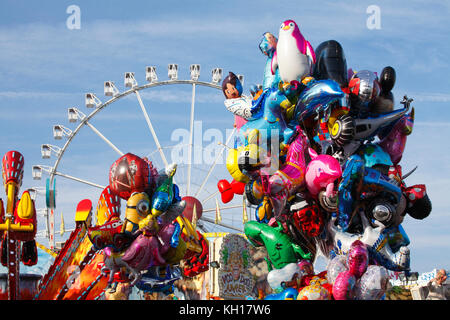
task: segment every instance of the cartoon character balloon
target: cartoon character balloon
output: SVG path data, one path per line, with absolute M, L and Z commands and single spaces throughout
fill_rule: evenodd
M 224 103 L 227 109 L 235 115 L 235 127 L 239 130 L 252 116 L 252 101 L 251 97 L 246 96 L 242 94 L 243 90 L 242 84 L 237 76 L 233 72 L 229 72 L 229 75 L 223 80 L 222 85 L 222 91 L 226 99 Z
M 297 295 L 297 300 L 330 300 L 331 296 L 329 292 L 323 285 L 327 281 L 318 277 L 313 277 L 310 281 L 309 285 L 302 288 L 299 292 L 298 297 Z
M 264 70 L 264 75 L 262 87 L 263 90 L 274 86 L 277 86 L 280 80 L 278 69 L 272 74 L 271 66 L 273 57 L 276 51 L 277 43 L 277 38 L 273 34 L 269 32 L 265 32 L 260 42 L 259 47 L 262 53 L 267 56 L 266 64 Z

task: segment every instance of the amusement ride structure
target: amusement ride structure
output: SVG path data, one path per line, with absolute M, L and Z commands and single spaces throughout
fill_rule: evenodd
M 201 87 L 221 90 L 222 69 L 218 68 L 213 69 L 211 82 L 199 81 L 200 65 L 196 64 L 190 66 L 190 80 L 178 80 L 178 64 L 168 64 L 168 80 L 159 81 L 155 66 L 146 67 L 146 84 L 138 85 L 134 72 L 126 72 L 124 76 L 124 86 L 129 89 L 121 93 L 112 80 L 104 82 L 104 95 L 111 98 L 104 103 L 93 93 L 85 93 L 85 106 L 94 110 L 87 115 L 76 107 L 68 108 L 68 121 L 77 125 L 73 130 L 61 124 L 53 125 L 53 137 L 57 140 L 66 140 L 62 147 L 50 144 L 41 144 L 41 154 L 43 159 L 49 159 L 55 154 L 56 159 L 53 165 L 32 165 L 32 176 L 34 180 L 42 180 L 43 171 L 48 174 L 44 187 L 33 187 L 25 190 L 22 203 L 27 202 L 35 220 L 39 217 L 43 217 L 45 230 L 37 230 L 37 220 L 33 226 L 16 224 L 7 221 L 0 228 L 9 232 L 25 230 L 26 237 L 22 239 L 34 244 L 34 251 L 37 259 L 36 246 L 44 250 L 56 259 L 40 282 L 34 299 L 98 299 L 104 292 L 105 287 L 111 285 L 111 281 L 119 282 L 124 281 L 120 266 L 110 265 L 104 256 L 108 247 L 99 244 L 97 234 L 105 235 L 101 228 L 93 226 L 93 221 L 99 226 L 104 224 L 116 229 L 123 226 L 119 219 L 122 204 L 120 199 L 111 195 L 111 181 L 109 186 L 61 172 L 59 168 L 71 144 L 82 129 L 88 127 L 110 147 L 122 159 L 132 158 L 133 166 L 135 160 L 148 163 L 163 176 L 169 175 L 170 185 L 174 184 L 174 200 L 183 197 L 184 217 L 178 217 L 175 223 L 181 225 L 182 243 L 186 241 L 187 251 L 185 255 L 190 267 L 183 270 L 186 275 L 193 276 L 209 269 L 209 243 L 206 238 L 220 236 L 216 231 L 242 232 L 244 223 L 249 220 L 247 211 L 251 205 L 245 200 L 232 202 L 225 206 L 219 201 L 220 195 L 216 185 L 220 177 L 215 175 L 215 170 L 221 162 L 224 152 L 234 135 L 236 128 L 228 135 L 225 143 L 218 141 L 217 152 L 212 163 L 194 165 L 194 132 L 196 97 L 196 88 Z M 185 149 L 188 153 L 186 163 L 173 164 L 165 152 L 172 150 L 180 145 L 166 146 L 162 144 L 141 95 L 141 91 L 163 86 L 188 85 L 192 86 L 189 115 L 189 141 Z M 135 95 L 140 109 L 157 149 L 141 157 L 120 149 L 92 124 L 94 117 L 114 103 L 125 100 L 130 95 Z M 56 188 L 56 176 L 102 191 L 96 208 L 89 199 L 81 199 L 75 209 L 75 228 L 66 230 L 62 213 L 60 228 L 61 241 L 55 242 L 55 214 L 59 191 Z M 8 277 L 8 299 L 18 299 L 19 285 L 18 251 L 13 250 L 17 245 L 11 241 L 8 249 L 16 258 L 13 264 L 10 256 L 10 272 L 14 277 Z M 165 270 L 163 278 L 159 277 L 159 267 L 156 274 L 158 290 L 180 278 L 180 270 Z M 155 289 L 155 278 L 152 274 L 151 280 L 140 281 L 140 289 L 146 291 Z M 4 172 L 8 172 L 11 157 L 23 157 L 20 153 L 12 151 L 5 156 Z M 9 188 L 7 211 L 11 213 L 15 204 L 12 194 L 17 191 Z M 21 175 L 4 180 L 9 185 L 17 187 L 21 184 Z M 232 219 L 222 219 L 221 211 L 235 210 Z M 45 197 L 45 208 L 36 208 L 40 195 Z M 35 242 L 34 238 L 48 240 L 48 246 Z M 105 267 L 111 267 L 110 276 L 106 278 Z M 35 258 L 32 262 L 28 261 L 28 265 L 33 265 L 37 262 Z M 77 279 L 85 282 L 72 285 Z M 108 175 L 108 164 L 105 168 L 105 175 Z M 239 75 L 239 81 L 244 82 L 243 76 Z M 136 191 L 124 199 L 132 198 Z M 126 211 L 131 208 L 127 200 Z M 83 271 L 88 276 L 79 277 Z M 167 171 L 175 166 L 171 174 Z M 212 208 L 205 208 L 209 203 Z M 125 222 L 130 221 L 126 215 Z M 63 198 L 67 193 L 59 195 Z M 212 177 L 217 180 L 211 182 Z M 64 235 L 70 233 L 69 237 Z

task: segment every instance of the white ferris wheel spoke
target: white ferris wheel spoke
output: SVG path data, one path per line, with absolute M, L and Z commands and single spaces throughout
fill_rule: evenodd
M 208 197 L 201 201 L 203 203 L 204 203 L 209 200 L 216 196 L 219 192 L 219 190 L 216 191 L 208 196 Z
M 97 129 L 90 123 L 87 121 L 83 122 L 89 127 L 104 141 L 115 151 L 121 156 L 122 156 L 125 154 L 120 150 L 109 140 Z
M 234 209 L 238 208 L 242 208 L 244 206 L 240 205 L 234 205 L 230 206 L 220 207 L 220 210 Z M 207 209 L 203 210 L 203 213 L 214 212 L 216 211 L 216 208 L 210 208 L 212 209 Z
M 230 229 L 235 230 L 242 233 L 243 231 L 243 230 L 237 227 L 227 224 L 220 222 L 217 223 L 212 219 L 203 216 L 198 220 L 203 220 L 203 221 L 211 223 L 215 225 L 217 225 Z
M 153 138 L 158 149 L 165 166 L 167 167 L 168 163 L 163 151 L 160 143 L 155 131 L 151 122 L 148 114 L 141 98 L 140 93 L 136 90 L 135 89 L 135 93 L 143 113 L 148 126 L 151 132 Z
M 188 197 L 190 194 L 191 171 L 192 156 L 193 140 L 194 120 L 195 99 L 195 92 L 196 86 L 194 82 L 192 85 L 192 98 L 191 103 L 190 124 L 190 129 L 188 158 L 188 162 L 187 183 L 187 189 L 186 193 Z

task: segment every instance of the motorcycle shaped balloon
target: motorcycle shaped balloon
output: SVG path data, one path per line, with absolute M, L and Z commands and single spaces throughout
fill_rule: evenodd
M 370 257 L 389 270 L 394 271 L 408 271 L 410 267 L 410 252 L 407 246 L 400 247 L 399 250 L 394 253 L 386 239 L 385 226 L 380 223 L 375 227 L 372 226 L 364 213 L 360 213 L 360 217 L 363 229 L 362 234 L 344 232 L 341 228 L 335 225 L 336 221 L 336 217 L 332 217 L 328 223 L 327 228 L 327 236 L 333 243 L 330 252 L 334 252 L 334 254 L 346 254 L 354 241 L 359 240 L 366 245 Z

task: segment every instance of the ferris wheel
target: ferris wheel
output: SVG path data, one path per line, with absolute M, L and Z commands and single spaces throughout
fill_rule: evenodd
M 145 70 L 145 84 L 139 85 L 133 72 L 125 72 L 124 81 L 125 91 L 120 91 L 113 81 L 104 81 L 104 95 L 110 99 L 103 102 L 92 92 L 84 94 L 85 106 L 91 113 L 83 113 L 78 107 L 70 107 L 67 112 L 68 122 L 77 125 L 72 129 L 60 124 L 53 125 L 53 137 L 57 140 L 65 143 L 61 146 L 41 144 L 41 154 L 43 159 L 50 159 L 54 155 L 56 159 L 53 165 L 32 165 L 32 176 L 34 180 L 41 180 L 44 173 L 49 174 L 44 187 L 32 188 L 36 195 L 45 195 L 45 205 L 37 211 L 45 226 L 45 231 L 38 232 L 38 236 L 47 238 L 51 249 L 55 248 L 55 227 L 56 202 L 67 202 L 71 195 L 72 190 L 79 190 L 87 196 L 91 196 L 94 206 L 101 192 L 108 184 L 108 176 L 110 165 L 119 157 L 130 152 L 142 157 L 147 157 L 160 171 L 173 162 L 169 154 L 173 155 L 176 150 L 187 151 L 187 161 L 178 165 L 175 180 L 180 189 L 180 196 L 196 199 L 201 205 L 202 212 L 196 225 L 204 232 L 224 231 L 242 232 L 244 223 L 249 219 L 247 213 L 251 206 L 244 199 L 236 199 L 224 205 L 220 202 L 220 194 L 216 185 L 218 180 L 223 178 L 226 171 L 223 159 L 235 133 L 235 129 L 231 129 L 223 141 L 215 142 L 214 157 L 207 163 L 197 163 L 192 159 L 200 152 L 195 144 L 195 129 L 199 115 L 203 116 L 203 121 L 208 123 L 208 113 L 197 108 L 199 101 L 195 95 L 201 90 L 214 90 L 213 95 L 201 91 L 205 98 L 201 101 L 204 105 L 212 95 L 216 102 L 223 98 L 221 90 L 222 68 L 213 68 L 210 82 L 200 80 L 200 64 L 191 64 L 189 70 L 190 80 L 178 80 L 179 70 L 177 64 L 168 64 L 168 80 L 159 80 L 155 66 L 148 66 Z M 169 119 L 171 114 L 176 114 L 181 119 L 189 119 L 187 132 L 188 137 L 187 143 L 169 144 L 167 127 L 171 121 L 152 116 L 152 112 L 170 109 L 171 103 L 177 103 L 182 106 L 167 114 Z M 185 91 L 182 98 L 165 99 L 162 109 L 152 105 L 152 111 L 144 103 L 144 99 L 156 95 L 144 94 L 156 88 L 166 87 L 179 92 L 181 86 L 191 86 L 190 96 L 187 104 L 187 95 Z M 112 110 L 112 105 L 120 105 L 121 113 L 113 119 L 121 124 L 117 127 L 101 121 L 102 127 L 93 124 L 107 110 Z M 90 174 L 74 168 L 84 163 L 84 168 L 96 167 L 101 168 L 103 175 L 103 183 L 94 180 L 95 173 Z M 105 136 L 113 134 L 116 138 L 136 134 L 140 138 L 120 142 L 126 147 L 119 146 Z M 136 116 L 146 121 L 139 122 L 145 127 L 146 134 L 136 133 Z M 107 151 L 97 147 L 92 147 L 92 151 L 85 152 L 80 146 L 90 146 L 100 144 L 107 147 Z M 83 131 L 90 131 L 101 139 L 92 139 Z M 131 125 L 127 126 L 125 121 L 129 115 L 133 115 Z M 65 222 L 61 218 L 60 231 Z M 62 177 L 58 181 L 58 190 L 55 177 Z M 74 211 L 77 203 L 70 204 Z M 242 83 L 245 77 L 238 75 Z M 122 130 L 123 134 L 118 136 L 117 132 Z M 83 130 L 86 126 L 91 130 Z M 159 123 L 159 129 L 154 125 Z

